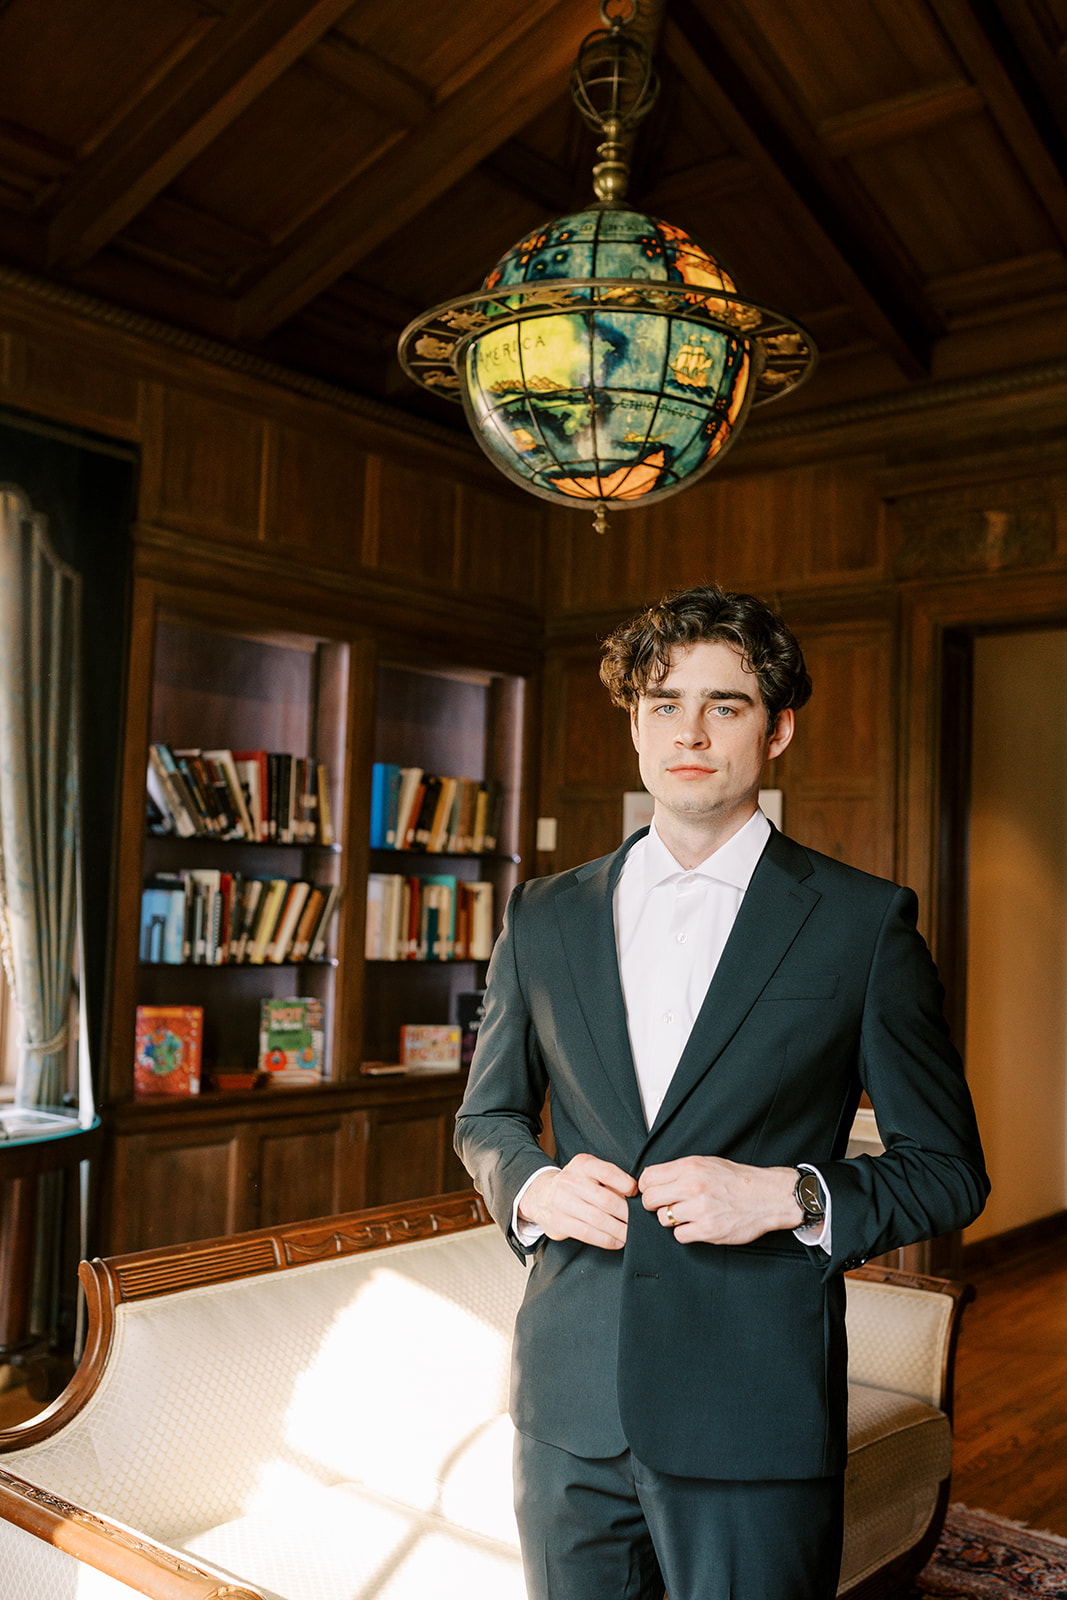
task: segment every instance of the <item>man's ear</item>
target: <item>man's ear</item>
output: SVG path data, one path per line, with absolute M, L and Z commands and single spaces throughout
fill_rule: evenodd
M 640 747 L 638 731 L 638 708 L 635 706 L 630 709 L 630 721 L 631 735 L 635 750 L 640 751 Z
M 774 730 L 769 741 L 767 755 L 768 759 L 773 759 L 783 752 L 791 741 L 795 730 L 795 712 L 791 709 L 787 709 L 780 712 L 777 717 Z

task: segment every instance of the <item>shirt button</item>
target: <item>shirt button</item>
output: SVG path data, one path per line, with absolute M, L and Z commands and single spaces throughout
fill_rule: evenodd
M 683 944 L 687 942 L 687 933 L 684 931 L 680 931 L 676 936 L 676 942 Z
M 663 1015 L 663 1019 L 664 1023 L 669 1024 L 673 1023 L 674 1019 L 674 1015 L 673 1012 L 668 1010 Z

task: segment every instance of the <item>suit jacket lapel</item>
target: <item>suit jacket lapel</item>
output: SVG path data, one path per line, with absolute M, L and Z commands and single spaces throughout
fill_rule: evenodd
M 821 895 L 801 881 L 812 873 L 811 863 L 802 848 L 776 831 L 771 836 L 750 883 L 720 961 L 655 1122 L 653 1132 L 672 1116 L 732 1039 L 807 920 Z
M 597 1061 L 626 1114 L 644 1136 L 646 1127 L 632 1056 L 619 972 L 613 914 L 613 892 L 628 849 L 641 834 L 635 834 L 612 856 L 579 871 L 571 891 L 558 902 L 556 910 L 560 936 L 566 950 L 577 999 L 595 1049 Z

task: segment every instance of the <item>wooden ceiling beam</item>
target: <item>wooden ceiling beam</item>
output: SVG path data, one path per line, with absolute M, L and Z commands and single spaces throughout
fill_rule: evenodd
M 98 252 L 216 138 L 248 106 L 319 39 L 351 7 L 351 0 L 243 0 L 222 17 L 122 120 L 60 190 L 50 226 L 48 259 L 53 269 L 69 270 L 81 265 Z
M 499 146 L 480 164 L 480 168 L 514 193 L 522 196 L 543 209 L 546 214 L 566 213 L 574 208 L 574 175 L 511 138 Z
M 653 185 L 641 191 L 641 205 L 657 215 L 668 215 L 671 207 L 688 204 L 696 194 L 704 201 L 744 192 L 757 186 L 757 178 L 750 163 L 742 156 L 733 153 L 657 175 Z
M 315 44 L 306 54 L 306 63 L 324 76 L 339 84 L 364 104 L 392 120 L 413 127 L 430 114 L 434 98 L 425 87 L 370 52 L 357 46 L 339 32 L 333 32 Z
M 1047 5 L 1036 5 L 1034 0 L 997 0 L 997 11 L 1028 68 L 1040 87 L 1061 131 L 1067 132 L 1067 75 L 1064 70 L 1064 61 L 1067 50 L 1067 27 L 1061 13 L 1055 15 Z
M 262 339 L 365 257 L 545 109 L 566 90 L 569 72 L 589 16 L 571 0 L 556 0 L 541 11 L 520 38 L 512 38 L 484 69 L 390 150 L 284 253 L 239 303 L 239 325 L 248 339 Z
M 824 119 L 818 126 L 819 139 L 832 157 L 841 158 L 919 135 L 957 120 L 978 114 L 986 109 L 985 97 L 973 83 L 962 80 L 934 85 L 853 111 Z
M 664 45 L 673 63 L 736 152 L 749 163 L 758 180 L 810 251 L 820 260 L 840 293 L 854 306 L 864 326 L 910 379 L 929 376 L 933 335 L 892 282 L 887 272 L 865 245 L 856 228 L 808 167 L 794 143 L 766 117 L 725 47 L 693 0 L 673 0 L 664 33 Z
M 1036 125 L 1032 113 L 1001 56 L 980 24 L 968 0 L 930 0 L 931 7 L 950 41 L 985 100 L 988 110 L 1027 178 L 1062 244 L 1067 245 L 1067 184 L 1064 170 Z M 1061 161 L 1067 154 L 1067 148 L 1060 148 Z M 1062 137 L 1056 137 L 1056 143 L 1062 146 Z
M 344 326 L 351 321 L 370 323 L 387 330 L 386 337 L 392 339 L 425 307 L 397 294 L 389 292 L 349 274 L 338 281 L 329 292 L 304 309 L 300 315 L 301 323 L 306 319 L 321 322 L 324 326 L 334 322 Z

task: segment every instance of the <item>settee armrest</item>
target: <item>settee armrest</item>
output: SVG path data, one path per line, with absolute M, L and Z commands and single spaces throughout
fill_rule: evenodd
M 973 1285 L 870 1265 L 846 1274 L 849 1381 L 910 1395 L 952 1416 L 955 1355 L 963 1309 L 974 1297 Z
M 7 1524 L 43 1542 L 53 1550 L 83 1566 L 90 1566 L 136 1594 L 151 1596 L 151 1600 L 265 1600 L 261 1590 L 221 1576 L 107 1518 L 70 1503 L 43 1488 L 0 1469 L 0 1525 Z

